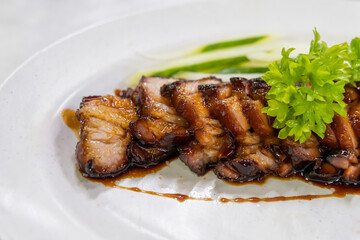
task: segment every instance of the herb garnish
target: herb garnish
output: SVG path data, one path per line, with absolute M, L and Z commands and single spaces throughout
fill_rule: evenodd
M 326 128 L 326 124 L 331 123 L 335 112 L 342 116 L 346 116 L 345 109 L 346 105 L 343 101 L 344 86 L 360 80 L 360 39 L 356 38 L 352 40 L 351 44 L 343 43 L 328 47 L 324 41 L 320 41 L 320 36 L 316 29 L 313 30 L 315 39 L 311 41 L 309 54 L 300 54 L 293 58 L 289 55 L 294 49 L 282 50 L 282 59 L 269 65 L 269 70 L 264 74 L 263 78 L 271 88 L 266 96 L 269 105 L 262 110 L 270 116 L 275 117 L 274 127 L 280 129 L 278 138 L 294 137 L 295 141 L 302 143 L 311 136 L 312 131 L 323 139 Z

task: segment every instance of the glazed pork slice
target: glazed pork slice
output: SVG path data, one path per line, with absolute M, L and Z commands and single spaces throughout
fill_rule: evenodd
M 331 183 L 341 181 L 346 184 L 359 184 L 360 168 L 360 164 L 358 163 L 359 149 L 358 150 L 359 144 L 358 142 L 360 134 L 360 124 L 359 119 L 360 113 L 359 94 L 357 88 L 350 86 L 345 86 L 344 100 L 349 106 L 346 108 L 347 116 L 341 116 L 335 113 L 332 123 L 327 125 L 324 138 L 319 140 L 320 143 L 327 147 L 327 151 L 324 153 L 323 162 L 318 161 L 311 168 L 306 170 L 304 175 L 310 180 Z
M 274 156 L 271 151 L 267 149 L 260 145 L 246 145 L 237 147 L 236 157 L 230 160 L 219 162 L 216 166 L 214 171 L 218 178 L 226 180 L 232 182 L 243 182 L 255 180 L 255 179 L 260 180 L 263 175 L 275 172 L 279 167 Z
M 208 107 L 212 116 L 220 121 L 222 125 L 230 131 L 235 137 L 240 136 L 244 136 L 249 131 L 251 127 L 245 115 L 239 98 L 232 93 L 232 87 L 230 83 L 221 83 L 223 84 L 201 85 L 199 88 Z
M 170 148 L 190 140 L 192 135 L 188 128 L 189 128 L 189 124 L 176 110 L 172 105 L 170 97 L 160 95 L 160 89 L 163 85 L 172 83 L 180 79 L 155 77 L 142 77 L 137 87 L 133 93 L 132 98 L 138 108 L 140 117 L 135 121 L 130 124 L 130 128 L 135 138 L 144 146 L 153 146 L 165 148 Z
M 360 103 L 354 103 L 349 109 L 348 115 L 349 119 L 350 122 L 352 127 L 358 138 L 360 137 Z
M 215 173 L 219 178 L 234 182 L 238 182 L 251 181 L 260 177 L 264 174 L 272 173 L 277 170 L 278 166 L 276 159 L 270 150 L 265 148 L 263 142 L 268 138 L 275 139 L 272 127 L 270 126 L 266 115 L 261 112 L 262 108 L 262 103 L 258 100 L 251 100 L 247 94 L 241 95 L 234 91 L 231 83 L 223 83 L 222 84 L 201 86 L 200 90 L 203 94 L 204 99 L 211 112 L 212 116 L 218 119 L 225 129 L 229 130 L 235 139 L 236 143 L 236 153 L 233 159 L 223 161 L 218 163 L 215 169 Z M 246 99 L 246 102 L 242 102 L 242 99 Z
M 302 174 L 308 180 L 330 184 L 336 182 L 342 182 L 346 184 L 359 184 L 360 169 L 360 165 L 358 162 L 357 156 L 352 151 L 337 149 L 330 149 L 321 159 L 317 159 L 314 163 L 305 168 Z
M 349 150 L 358 153 L 357 149 L 359 146 L 358 140 L 360 136 L 360 115 L 359 92 L 355 87 L 346 85 L 345 88 L 344 98 L 344 102 L 348 104 L 345 110 L 348 112 L 347 116 L 341 116 L 336 113 L 333 118 L 333 122 L 331 124 L 327 124 L 324 139 L 318 138 L 320 143 L 326 146 L 334 149 L 339 148 L 343 150 Z
M 302 144 L 290 138 L 281 141 L 281 146 L 271 144 L 271 149 L 274 155 L 277 159 L 284 158 L 276 172 L 279 176 L 285 176 L 294 171 L 301 172 L 306 179 L 329 184 L 341 181 L 347 184 L 358 184 L 360 175 L 360 165 L 358 161 L 359 150 L 358 150 L 359 129 L 359 92 L 355 87 L 349 86 L 345 86 L 344 101 L 349 105 L 346 109 L 348 112 L 348 116 L 342 116 L 335 114 L 332 123 L 326 125 L 325 135 L 322 139 L 314 134 Z M 246 111 L 246 106 L 249 102 L 254 103 L 258 101 L 264 105 L 266 105 L 265 95 L 269 89 L 261 79 L 257 79 L 255 83 L 245 79 L 233 78 L 231 81 L 233 89 L 238 95 L 241 100 L 244 111 L 254 131 L 259 134 L 268 132 L 270 137 L 270 129 L 265 125 L 261 123 L 264 119 L 254 117 L 262 106 L 258 103 L 255 103 L 259 106 L 254 108 L 254 116 L 251 117 L 252 113 Z M 235 165 L 228 164 L 222 165 L 221 170 L 229 173 L 229 169 L 235 170 Z M 256 130 L 256 126 L 263 128 L 264 131 Z M 253 166 L 252 171 L 256 173 L 258 169 Z M 280 150 L 280 154 L 276 153 L 275 149 Z M 234 178 L 234 174 L 230 175 Z
M 315 135 L 313 134 L 312 134 L 309 139 L 307 139 L 304 143 L 300 143 L 294 140 L 293 138 L 289 137 L 283 140 L 281 144 L 285 150 L 285 151 L 291 160 L 292 165 L 296 171 L 300 171 L 304 169 L 307 165 L 313 162 L 322 157 L 322 153 L 320 152 L 320 148 L 319 143 Z
M 99 178 L 112 177 L 125 171 L 130 164 L 130 162 L 126 155 L 127 146 L 131 140 L 131 135 L 129 129 L 129 123 L 136 120 L 137 116 L 134 105 L 131 99 L 108 95 L 102 96 L 84 97 L 76 114 L 81 126 L 80 133 L 81 139 L 78 143 L 76 149 L 76 157 L 81 171 L 90 177 L 95 178 Z
M 265 105 L 266 101 L 265 97 L 269 90 L 270 90 L 270 86 L 267 85 L 265 81 L 260 78 L 251 79 L 241 78 L 231 78 L 230 80 L 232 87 L 232 89 L 237 95 L 240 99 L 249 99 L 258 100 L 262 102 Z
M 360 107 L 359 100 L 359 95 L 356 88 L 350 86 L 346 86 L 344 96 L 345 97 L 344 101 L 349 104 L 346 109 L 348 113 L 347 116 L 341 116 L 335 113 L 332 123 L 327 125 L 325 136 L 323 139 L 318 138 L 320 143 L 327 147 L 327 150 L 324 154 L 322 161 L 318 161 L 309 168 L 305 170 L 304 176 L 310 180 L 328 183 L 338 182 L 341 181 L 346 184 L 358 184 L 360 175 L 360 165 L 358 160 L 359 152 L 358 145 L 359 133 L 359 115 L 360 117 L 359 111 Z
M 130 129 L 135 139 L 129 144 L 127 152 L 128 157 L 135 166 L 146 167 L 156 164 L 177 154 L 176 150 L 176 146 L 187 142 L 193 137 L 188 123 L 181 115 L 177 113 L 175 109 L 172 105 L 170 97 L 160 95 L 160 88 L 165 84 L 170 84 L 180 79 L 155 77 L 142 77 L 137 87 L 131 94 L 131 98 L 135 103 L 140 117 L 135 121 L 130 123 Z M 129 91 L 122 94 L 127 96 Z
M 296 170 L 302 172 L 303 176 L 308 180 L 330 184 L 336 182 L 342 182 L 346 184 L 359 184 L 360 168 L 358 161 L 359 150 L 358 149 L 359 145 L 358 141 L 359 137 L 359 125 L 358 121 L 359 117 L 359 92 L 355 87 L 349 86 L 345 86 L 344 100 L 349 106 L 345 109 L 348 113 L 347 116 L 341 116 L 335 112 L 332 124 L 327 124 L 324 138 L 316 137 L 314 134 L 302 144 L 300 144 L 292 139 L 288 138 L 282 142 L 283 147 L 287 149 L 287 153 L 291 160 L 292 164 Z
M 335 149 L 339 147 L 339 144 L 334 130 L 331 124 L 326 124 L 326 129 L 324 134 L 324 138 L 322 138 L 318 137 L 319 142 L 323 145 L 331 148 L 335 148 Z
M 140 167 L 146 167 L 144 168 L 151 166 L 156 165 L 162 161 L 166 160 L 175 155 L 176 153 L 175 149 L 171 148 L 164 148 L 148 146 L 144 146 L 136 141 L 132 140 L 129 144 L 127 149 L 127 153 L 128 159 L 130 159 L 132 165 Z
M 161 90 L 162 95 L 171 97 L 172 102 L 178 113 L 182 115 L 189 123 L 194 133 L 195 139 L 188 144 L 179 147 L 180 156 L 179 157 L 193 172 L 199 175 L 204 174 L 208 166 L 216 164 L 219 160 L 219 159 L 231 157 L 234 148 L 232 138 L 222 127 L 219 121 L 210 116 L 210 111 L 203 101 L 202 94 L 198 89 L 200 85 L 209 84 L 220 84 L 222 80 L 211 77 L 205 79 L 190 81 L 179 81 L 163 86 Z
M 335 113 L 332 124 L 334 131 L 339 143 L 340 148 L 346 150 L 350 150 L 356 152 L 357 152 L 358 144 L 358 140 L 354 130 L 349 120 L 348 116 L 343 117 L 336 113 Z

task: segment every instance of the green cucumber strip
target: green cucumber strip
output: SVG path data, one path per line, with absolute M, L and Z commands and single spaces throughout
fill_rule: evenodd
M 266 73 L 264 72 L 268 71 L 268 67 L 229 67 L 231 68 L 226 68 L 216 72 L 217 73 L 222 74 L 239 73 Z
M 237 57 L 227 58 L 209 61 L 191 65 L 171 68 L 156 72 L 149 74 L 151 76 L 167 77 L 171 77 L 172 76 L 178 72 L 182 71 L 197 72 L 201 72 L 208 71 L 215 72 L 225 68 L 228 68 L 237 66 L 242 63 L 247 62 L 250 60 L 245 56 L 239 56 Z
M 206 45 L 200 48 L 200 53 L 212 51 L 220 49 L 233 47 L 251 44 L 259 41 L 264 39 L 265 38 L 269 36 L 265 35 L 263 36 L 259 36 L 247 38 L 240 39 L 236 40 L 220 42 Z

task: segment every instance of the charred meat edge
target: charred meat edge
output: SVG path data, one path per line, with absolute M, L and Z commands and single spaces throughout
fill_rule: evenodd
M 197 80 L 179 81 L 166 85 L 161 88 L 161 95 L 171 97 L 172 103 L 176 109 L 177 112 L 187 120 L 194 134 L 195 139 L 189 143 L 181 146 L 178 149 L 180 154 L 179 158 L 196 174 L 201 175 L 206 172 L 207 167 L 214 165 L 222 158 L 229 158 L 233 153 L 234 148 L 232 139 L 228 132 L 224 131 L 219 121 L 211 117 L 210 113 L 202 98 L 202 94 L 198 89 L 199 86 L 205 84 L 220 84 L 222 80 L 212 77 Z
M 80 105 L 80 108 L 76 111 L 76 115 L 80 123 L 80 133 L 81 139 L 78 143 L 76 149 L 76 157 L 81 171 L 90 177 L 95 178 L 100 178 L 113 177 L 125 171 L 129 167 L 130 162 L 126 155 L 127 146 L 131 139 L 131 134 L 129 130 L 129 123 L 137 118 L 134 105 L 130 99 L 126 99 L 115 96 L 107 95 L 102 97 L 98 96 L 84 97 Z

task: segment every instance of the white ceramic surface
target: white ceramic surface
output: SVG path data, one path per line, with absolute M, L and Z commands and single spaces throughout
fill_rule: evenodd
M 82 96 L 87 95 L 111 93 L 114 88 L 126 87 L 125 79 L 135 71 L 158 63 L 143 57 L 145 53 L 154 53 L 207 42 L 262 33 L 282 33 L 288 41 L 299 42 L 311 40 L 313 26 L 317 27 L 324 39 L 339 40 L 348 40 L 360 33 L 360 21 L 357 15 L 360 9 L 360 3 L 355 1 L 248 1 L 221 1 L 191 4 L 171 9 L 149 12 L 105 24 L 83 32 L 43 51 L 21 68 L 0 87 L 0 107 L 2 114 L 0 121 L 0 151 L 1 157 L 0 180 L 0 239 L 199 239 L 290 239 L 353 239 L 360 238 L 360 199 L 357 195 L 344 198 L 328 198 L 309 201 L 295 201 L 264 203 L 223 204 L 218 202 L 188 201 L 180 203 L 176 200 L 112 188 L 88 181 L 78 174 L 74 158 L 74 147 L 77 141 L 62 121 L 60 114 L 63 108 L 77 108 Z M 181 163 L 174 163 L 168 169 L 164 169 L 165 177 L 149 186 L 167 192 L 175 191 L 169 187 L 192 186 L 188 189 L 178 189 L 194 195 L 205 193 L 217 198 L 221 187 L 219 181 L 209 178 L 196 182 L 180 183 L 176 174 L 187 172 Z M 313 193 L 319 191 L 303 184 L 280 182 L 264 189 L 240 187 L 233 195 L 247 196 L 253 194 L 264 195 Z M 184 178 L 194 179 L 189 172 Z
M 0 61 L 1 65 L 0 70 L 0 84 L 10 74 L 14 71 L 16 67 L 40 50 L 63 37 L 72 34 L 80 29 L 86 28 L 106 22 L 146 11 L 180 5 L 195 0 L 173 0 L 169 1 L 165 0 L 133 0 L 129 1 L 109 0 L 104 1 L 100 0 L 63 0 L 59 1 L 39 0 L 34 0 L 30 1 L 24 0 L 0 0 Z

